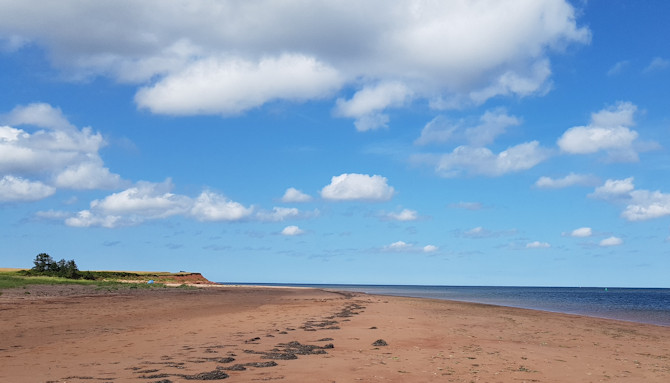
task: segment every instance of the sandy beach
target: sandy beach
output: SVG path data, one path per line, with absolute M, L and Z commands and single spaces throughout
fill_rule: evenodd
M 5 290 L 0 297 L 0 382 L 186 382 L 224 379 L 231 382 L 281 381 L 290 382 L 670 382 L 670 328 L 666 327 L 477 304 L 332 292 L 309 289 L 230 287 L 187 289 L 124 289 L 109 291 L 80 286 L 32 286 L 25 289 Z

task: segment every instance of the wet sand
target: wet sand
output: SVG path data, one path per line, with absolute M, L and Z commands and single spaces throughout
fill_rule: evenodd
M 222 380 L 229 382 L 281 381 L 288 382 L 670 382 L 670 327 L 657 326 L 478 304 L 321 291 L 313 289 L 226 287 L 191 289 L 127 289 L 108 291 L 79 286 L 33 286 L 26 289 L 6 290 L 0 296 L 0 382 L 144 382 L 159 383 Z

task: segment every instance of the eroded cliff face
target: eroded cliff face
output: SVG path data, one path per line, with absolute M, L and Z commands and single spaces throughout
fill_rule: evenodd
M 208 280 L 200 273 L 178 273 L 173 275 L 165 276 L 160 276 L 156 277 L 155 281 L 161 283 L 176 283 L 193 284 L 212 285 L 217 283 Z

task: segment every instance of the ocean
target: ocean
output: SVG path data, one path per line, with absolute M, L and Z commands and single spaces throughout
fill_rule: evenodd
M 670 326 L 670 289 L 658 288 L 609 288 L 533 287 L 445 286 L 365 285 L 301 284 L 277 284 L 243 283 L 253 285 L 308 287 L 375 294 L 460 301 L 530 309 L 636 322 L 666 326 Z

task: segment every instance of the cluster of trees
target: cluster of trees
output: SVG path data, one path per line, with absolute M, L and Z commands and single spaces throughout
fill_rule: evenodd
M 85 276 L 78 269 L 74 260 L 66 261 L 64 258 L 59 261 L 55 261 L 52 257 L 45 253 L 39 253 L 33 262 L 35 266 L 30 270 L 30 274 L 35 275 L 40 275 L 53 276 L 72 279 L 79 279 Z

